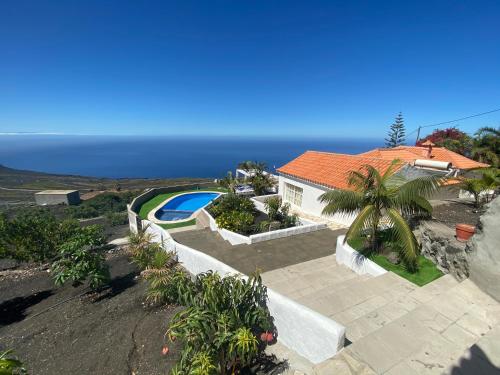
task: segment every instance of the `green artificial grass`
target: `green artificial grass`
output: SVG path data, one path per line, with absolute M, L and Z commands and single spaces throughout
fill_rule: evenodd
M 419 286 L 422 286 L 431 282 L 444 275 L 433 262 L 421 255 L 417 259 L 418 271 L 413 273 L 407 271 L 403 264 L 392 264 L 384 255 L 378 254 L 372 254 L 368 258 L 383 268 L 396 274 Z M 364 249 L 363 250 L 364 238 L 355 238 L 348 241 L 348 244 L 354 249 L 362 253 Z
M 403 265 L 391 263 L 384 255 L 374 255 L 369 258 L 383 268 L 396 274 L 419 286 L 422 286 L 431 282 L 443 276 L 443 274 L 436 266 L 433 262 L 421 255 L 417 258 L 418 271 L 414 273 L 408 272 Z
M 180 194 L 192 192 L 215 191 L 223 192 L 227 192 L 227 189 L 220 187 L 213 187 L 213 188 L 198 190 L 190 190 L 159 194 L 143 204 L 140 208 L 139 213 L 139 217 L 144 220 L 147 220 L 149 213 L 156 207 L 164 201 L 169 198 Z M 192 219 L 185 222 L 174 223 L 168 224 L 160 224 L 158 225 L 165 229 L 170 229 L 188 226 L 195 225 L 197 219 Z
M 157 224 L 161 227 L 165 229 L 170 229 L 183 227 L 193 225 L 197 224 L 196 223 L 196 219 L 191 219 L 191 220 L 184 222 L 175 223 L 169 224 Z

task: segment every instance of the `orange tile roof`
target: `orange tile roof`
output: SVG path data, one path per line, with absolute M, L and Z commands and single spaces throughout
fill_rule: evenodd
M 389 160 L 399 159 L 406 162 L 411 163 L 418 159 L 423 159 L 448 162 L 451 162 L 453 167 L 466 170 L 470 169 L 490 167 L 489 165 L 475 161 L 459 154 L 442 147 L 432 147 L 431 158 L 427 156 L 428 147 L 408 146 L 400 146 L 393 148 L 383 148 L 375 149 L 358 155 L 368 157 L 374 157 Z
M 392 162 L 392 160 L 373 158 L 356 155 L 340 154 L 324 152 L 308 151 L 276 170 L 280 173 L 295 177 L 310 182 L 331 188 L 351 190 L 347 182 L 349 171 L 359 171 L 365 165 L 369 164 L 376 168 L 380 173 L 384 173 L 388 169 Z M 401 168 L 403 164 L 400 164 L 395 170 Z

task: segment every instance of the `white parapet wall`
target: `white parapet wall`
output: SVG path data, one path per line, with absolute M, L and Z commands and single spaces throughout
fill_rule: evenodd
M 281 238 L 299 234 L 307 233 L 327 228 L 327 223 L 316 223 L 299 217 L 300 224 L 299 226 L 260 233 L 248 236 L 243 235 L 221 228 L 219 228 L 214 218 L 203 208 L 200 213 L 208 219 L 209 226 L 212 231 L 217 231 L 222 237 L 233 245 L 244 244 L 251 244 L 269 240 Z
M 345 236 L 343 235 L 337 238 L 336 253 L 336 260 L 338 264 L 344 265 L 348 267 L 358 274 L 368 274 L 374 276 L 379 276 L 388 272 L 383 268 L 367 258 L 355 250 L 344 241 Z
M 268 288 L 268 307 L 278 334 L 278 341 L 315 364 L 319 363 L 333 356 L 343 348 L 345 340 L 345 327 L 335 321 Z M 238 274 L 245 278 L 247 277 L 230 266 L 200 251 L 176 242 L 167 231 L 157 225 L 144 220 L 142 224 L 148 233 L 152 234 L 154 240 L 162 244 L 164 249 L 176 253 L 179 261 L 193 275 L 212 270 L 224 276 L 230 274 Z

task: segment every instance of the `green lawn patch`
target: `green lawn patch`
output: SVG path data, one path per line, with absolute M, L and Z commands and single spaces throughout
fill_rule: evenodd
M 421 255 L 417 258 L 418 272 L 412 273 L 407 271 L 403 264 L 392 264 L 384 255 L 376 254 L 372 254 L 368 258 L 388 271 L 390 271 L 402 277 L 419 286 L 422 286 L 431 282 L 444 275 L 443 274 L 432 261 Z M 362 253 L 363 249 L 364 239 L 360 238 L 355 238 L 347 242 L 354 249 Z
M 408 272 L 401 264 L 392 264 L 387 258 L 382 255 L 374 255 L 369 258 L 383 268 L 396 274 L 419 286 L 422 286 L 431 282 L 444 275 L 436 266 L 433 262 L 421 255 L 418 257 L 417 261 L 419 269 L 417 272 L 413 273 Z

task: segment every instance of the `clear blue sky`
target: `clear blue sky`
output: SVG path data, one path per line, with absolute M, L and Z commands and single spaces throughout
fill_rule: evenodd
M 396 114 L 402 110 L 409 131 L 422 124 L 444 121 L 500 107 L 500 1 L 357 1 L 176 1 L 43 1 L 3 0 L 0 5 L 0 132 L 52 132 L 90 134 L 264 134 L 302 136 L 382 137 Z M 499 113 L 456 124 L 470 133 L 482 125 L 499 126 Z

